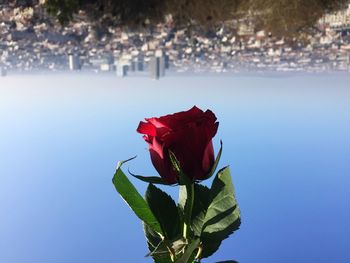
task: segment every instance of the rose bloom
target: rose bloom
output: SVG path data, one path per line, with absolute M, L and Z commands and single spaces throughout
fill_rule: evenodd
M 178 182 L 178 174 L 174 169 L 169 156 L 169 151 L 173 152 L 178 160 L 183 171 L 192 181 L 199 180 L 203 180 L 210 171 L 215 161 L 214 151 L 213 147 L 212 140 L 216 133 L 218 128 L 218 123 L 213 112 L 209 110 L 204 112 L 195 106 L 189 110 L 161 117 L 145 118 L 146 122 L 140 122 L 136 132 L 144 134 L 143 138 L 148 143 L 152 162 L 154 166 L 162 178 L 169 184 L 173 184 Z

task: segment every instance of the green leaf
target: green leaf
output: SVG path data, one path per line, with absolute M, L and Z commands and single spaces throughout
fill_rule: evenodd
M 170 255 L 170 251 L 172 251 L 173 255 L 177 255 L 181 253 L 182 252 L 184 247 L 188 244 L 187 240 L 181 237 L 177 239 L 171 241 L 164 239 L 165 240 L 160 239 L 160 237 L 146 225 L 144 223 L 145 236 L 146 234 L 147 242 L 149 247 L 150 253 L 145 256 L 152 256 L 156 263 L 157 262 L 163 263 L 168 262 L 172 262 Z
M 162 240 L 157 233 L 152 230 L 148 225 L 144 224 L 144 230 L 147 241 L 148 247 L 150 252 L 152 252 L 156 250 L 159 246 L 161 244 Z M 154 262 L 159 263 L 172 263 L 172 261 L 169 253 L 164 254 L 160 254 L 154 253 L 152 256 L 154 260 Z M 147 256 L 151 255 L 150 254 L 145 255 Z
M 165 257 L 153 257 L 155 263 L 173 263 L 173 262 L 169 256 Z
M 149 252 L 146 256 L 147 257 L 152 256 L 152 257 L 156 256 L 154 257 L 161 255 L 169 255 L 169 250 L 164 241 L 165 240 L 163 240 L 159 242 L 158 246 L 155 247 L 153 251 Z
M 220 149 L 217 155 L 214 163 L 212 167 L 210 172 L 208 174 L 203 180 L 209 179 L 209 178 L 213 176 L 215 172 L 219 163 L 222 153 L 223 148 L 223 144 L 221 140 L 220 143 Z
M 210 197 L 210 191 L 208 187 L 201 185 L 197 184 L 195 185 L 194 198 L 194 203 L 192 213 L 191 227 L 194 233 L 194 235 L 199 236 L 201 235 L 202 229 L 205 222 L 206 213 L 211 200 Z
M 118 192 L 134 212 L 141 220 L 152 228 L 156 232 L 163 235 L 161 227 L 155 216 L 146 202 L 133 185 L 128 179 L 125 175 L 121 169 L 122 164 L 132 159 L 124 161 L 118 163 L 117 169 L 112 180 L 115 187 Z
M 214 240 L 207 236 L 203 236 L 205 237 L 201 237 L 202 247 L 201 259 L 202 258 L 207 258 L 214 254 L 219 248 L 222 242 L 217 240 Z
M 188 243 L 186 239 L 182 237 L 178 239 L 172 242 L 171 242 L 170 246 L 171 248 L 175 253 L 177 256 L 181 251 L 182 253 L 183 248 L 188 245 Z
M 169 250 L 164 240 L 162 240 L 155 248 L 155 249 L 146 255 L 146 257 L 150 256 L 155 257 L 160 256 L 169 255 Z
M 181 236 L 181 223 L 180 218 L 177 207 L 173 199 L 167 194 L 152 184 L 149 184 L 146 193 L 146 200 L 151 210 L 155 216 L 159 223 L 166 239 L 171 240 Z
M 145 236 L 146 237 L 149 250 L 150 251 L 154 251 L 159 244 L 162 240 L 162 239 L 158 234 L 158 233 L 152 230 L 147 224 L 143 223 L 143 225 Z
M 214 180 L 210 191 L 211 201 L 205 216 L 204 221 L 203 230 L 201 235 L 201 239 L 203 246 L 203 257 L 207 257 L 214 253 L 220 245 L 221 241 L 225 239 L 236 230 L 240 227 L 240 211 L 237 204 L 231 179 L 230 171 L 228 167 L 225 167 L 218 172 Z
M 195 257 L 195 251 L 199 246 L 200 240 L 197 238 L 198 239 L 194 239 L 185 251 L 183 255 L 177 260 L 176 259 L 175 263 L 192 263 Z
M 239 224 L 240 220 L 240 211 L 238 207 L 231 178 L 229 167 L 225 167 L 219 171 L 213 182 L 210 192 L 211 198 L 211 202 L 208 208 L 205 218 L 204 233 L 213 233 L 214 236 L 222 237 L 226 237 L 233 232 L 225 232 L 225 230 L 233 224 L 234 225 Z
M 205 186 L 199 184 L 195 184 L 194 187 L 194 200 L 192 212 L 191 223 L 191 229 L 193 232 L 195 236 L 199 237 L 201 234 L 204 223 L 204 217 L 205 219 L 207 209 L 210 203 L 210 190 Z M 179 206 L 184 212 L 185 203 L 186 205 L 187 194 L 186 187 L 184 186 L 180 186 L 179 197 Z
M 145 256 L 154 256 L 163 255 L 165 254 L 170 255 L 170 250 L 173 255 L 177 255 L 181 253 L 182 253 L 183 250 L 188 244 L 187 240 L 185 238 L 181 237 L 181 238 L 173 240 L 174 241 L 169 241 L 165 239 L 160 241 L 158 245 L 155 247 L 153 251 L 152 251 L 147 255 Z

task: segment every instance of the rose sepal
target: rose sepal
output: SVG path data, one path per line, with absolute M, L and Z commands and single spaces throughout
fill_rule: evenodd
M 184 173 L 180 165 L 180 163 L 173 152 L 171 151 L 169 151 L 169 155 L 171 163 L 172 163 L 173 169 L 177 172 L 178 176 L 178 184 L 181 185 L 189 185 L 193 183 L 189 177 Z
M 136 178 L 141 181 L 148 183 L 164 185 L 173 185 L 167 182 L 162 178 L 157 176 L 145 176 L 139 175 L 132 173 L 128 168 L 128 173 L 135 178 Z
M 210 178 L 214 175 L 221 158 L 223 148 L 223 144 L 221 139 L 220 141 L 220 149 L 215 159 L 215 161 L 210 171 L 203 179 L 204 180 L 206 180 Z

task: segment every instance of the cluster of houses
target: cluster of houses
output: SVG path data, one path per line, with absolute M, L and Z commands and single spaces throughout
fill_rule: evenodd
M 173 71 L 178 72 L 190 71 L 199 72 L 285 71 L 302 71 L 313 72 L 336 71 L 350 71 L 350 4 L 348 9 L 332 14 L 328 14 L 319 20 L 317 27 L 311 34 L 305 35 L 303 40 L 278 38 L 264 31 L 257 31 L 252 24 L 246 21 L 240 22 L 228 23 L 215 30 L 199 28 L 175 28 L 171 21 L 147 29 L 131 30 L 115 26 L 99 27 L 85 20 L 83 14 L 78 14 L 74 22 L 65 27 L 58 25 L 54 19 L 47 16 L 40 6 L 36 8 L 11 8 L 4 5 L 0 9 L 0 75 L 5 76 L 8 71 L 55 70 L 92 70 L 96 72 L 113 71 L 119 76 L 126 76 L 128 72 L 142 72 L 146 70 L 151 77 L 156 79 L 165 75 L 165 69 L 169 68 Z

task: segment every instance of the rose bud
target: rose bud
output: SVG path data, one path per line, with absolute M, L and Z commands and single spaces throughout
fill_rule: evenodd
M 218 123 L 213 112 L 209 110 L 204 112 L 195 106 L 189 110 L 161 117 L 145 118 L 146 122 L 140 122 L 136 132 L 144 134 L 143 138 L 148 143 L 152 162 L 154 166 L 162 178 L 169 184 L 173 184 L 178 182 L 178 174 L 174 169 L 169 155 L 169 150 L 175 155 L 180 164 L 181 168 L 185 174 L 192 182 L 196 180 L 203 180 L 210 171 L 215 161 L 214 151 L 213 147 L 212 140 L 216 133 L 218 128 Z

